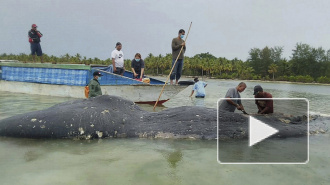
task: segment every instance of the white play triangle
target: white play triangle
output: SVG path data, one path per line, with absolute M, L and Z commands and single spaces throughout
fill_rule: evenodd
M 273 135 L 278 132 L 278 130 L 258 120 L 251 116 L 249 116 L 249 146 L 252 146 L 269 137 Z

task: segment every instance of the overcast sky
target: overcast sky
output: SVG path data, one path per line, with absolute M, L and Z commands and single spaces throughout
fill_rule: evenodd
M 306 43 L 314 47 L 321 46 L 325 49 L 330 49 L 330 25 L 328 21 L 330 15 L 329 11 L 330 1 L 324 0 L 213 0 L 113 0 L 0 0 L 0 23 L 1 27 L 0 36 L 0 53 L 12 53 L 17 54 L 30 52 L 27 34 L 33 23 L 37 24 L 39 29 L 43 35 L 41 44 L 44 53 L 51 55 L 60 56 L 66 53 L 74 56 L 77 52 L 86 57 L 105 59 L 109 58 L 116 42 L 120 41 L 123 45 L 123 51 L 126 59 L 133 59 L 135 52 L 140 52 L 144 59 L 149 52 L 155 55 L 171 53 L 171 40 L 177 36 L 178 30 L 182 28 L 188 31 L 190 22 L 193 22 L 190 34 L 188 38 L 186 56 L 193 56 L 200 53 L 209 52 L 217 57 L 236 58 L 246 60 L 250 49 L 255 47 L 260 48 L 278 46 L 284 46 L 284 57 L 289 58 L 296 43 Z

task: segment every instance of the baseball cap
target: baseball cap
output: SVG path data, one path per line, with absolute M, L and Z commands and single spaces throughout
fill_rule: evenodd
M 254 88 L 254 94 L 252 95 L 256 95 L 258 92 L 262 92 L 263 90 L 263 89 L 260 85 L 256 85 Z
M 96 71 L 93 73 L 93 76 L 103 76 L 100 72 Z
M 117 41 L 116 46 L 121 45 L 122 45 L 119 41 L 118 43 Z
M 37 25 L 36 24 L 32 24 L 32 27 L 37 27 Z
M 198 82 L 199 81 L 197 76 L 195 79 L 194 77 L 194 82 Z

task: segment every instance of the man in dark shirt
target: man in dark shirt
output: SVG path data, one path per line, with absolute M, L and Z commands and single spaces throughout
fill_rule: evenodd
M 273 104 L 272 95 L 270 93 L 266 92 L 264 92 L 262 87 L 260 85 L 256 85 L 254 88 L 254 92 L 255 98 L 256 98 L 255 103 L 257 106 L 258 110 L 258 114 L 266 114 L 273 113 Z M 258 98 L 270 98 L 268 99 L 262 99 L 258 100 Z
M 170 82 L 171 86 L 173 84 L 173 80 L 176 79 L 176 84 L 178 84 L 178 82 L 181 76 L 183 66 L 184 54 L 186 50 L 186 48 L 185 43 L 183 39 L 185 34 L 185 31 L 182 29 L 180 29 L 178 35 L 178 37 L 173 38 L 171 46 L 172 48 L 172 67 L 174 66 L 174 68 L 170 76 Z M 175 67 L 174 64 L 177 58 L 179 58 L 178 59 L 175 65 Z M 181 54 L 180 52 L 180 51 L 182 47 L 182 51 Z M 180 53 L 180 55 L 178 54 Z
M 31 54 L 33 58 L 34 63 L 35 61 L 35 55 L 39 56 L 41 60 L 42 64 L 43 62 L 42 51 L 40 43 L 41 42 L 40 38 L 43 36 L 40 31 L 37 30 L 37 26 L 36 24 L 32 24 L 32 28 L 28 33 L 29 40 L 30 44 Z
M 95 97 L 101 95 L 102 95 L 102 93 L 100 85 L 99 80 L 101 80 L 101 76 L 104 76 L 101 73 L 96 71 L 96 72 L 93 73 L 93 78 L 88 85 L 89 89 L 89 93 L 88 97 L 90 98 L 91 97 Z

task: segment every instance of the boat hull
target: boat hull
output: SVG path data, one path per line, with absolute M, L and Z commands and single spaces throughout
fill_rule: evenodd
M 39 95 L 54 96 L 64 97 L 81 98 L 85 98 L 84 90 L 84 86 L 57 85 L 53 84 L 48 84 L 34 83 L 24 82 L 10 81 L 0 80 L 0 91 L 4 91 L 18 93 L 22 93 Z M 137 103 L 147 103 L 151 104 L 155 102 L 158 98 L 161 91 L 163 85 L 143 85 L 105 85 L 101 86 L 102 91 L 104 95 L 114 95 L 119 96 L 123 98 L 128 99 Z M 165 102 L 186 88 L 188 86 L 179 86 L 167 85 L 164 89 L 164 91 L 161 97 L 159 104 L 161 104 Z

